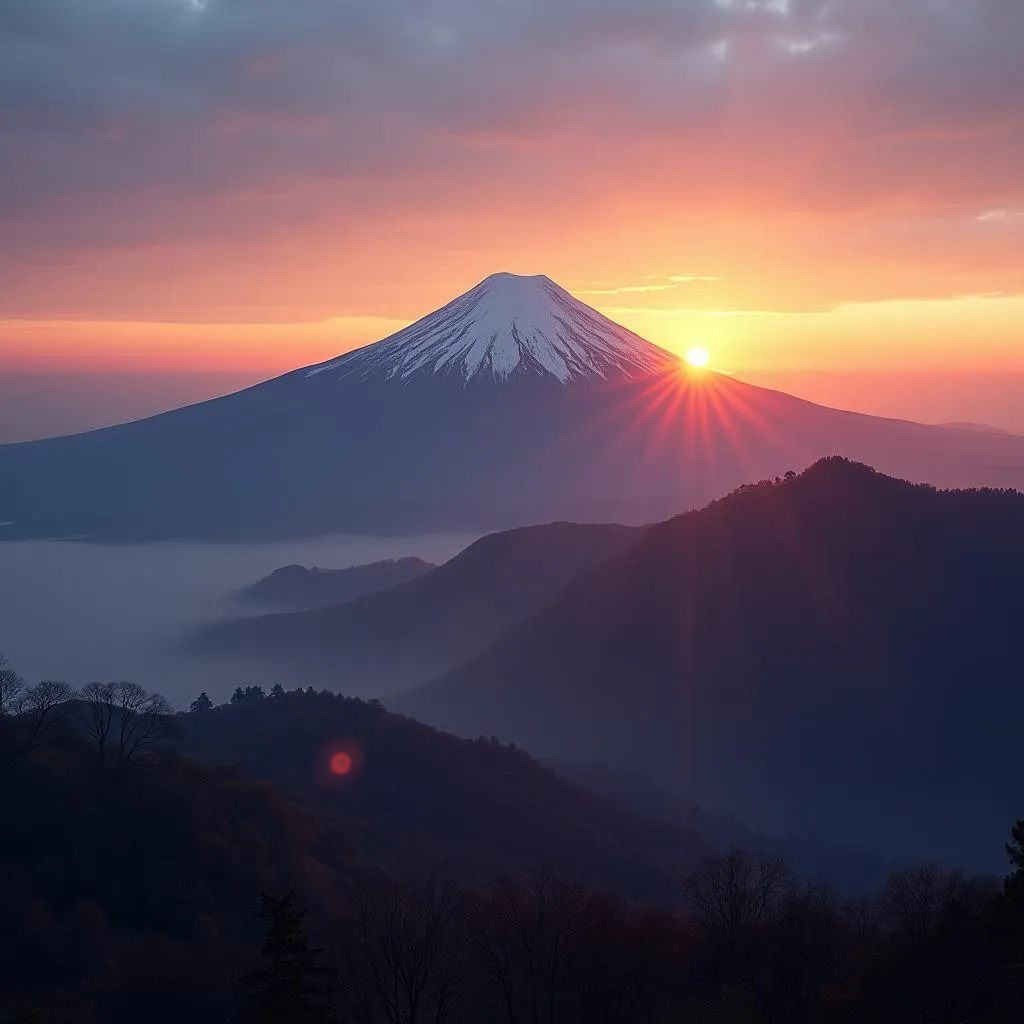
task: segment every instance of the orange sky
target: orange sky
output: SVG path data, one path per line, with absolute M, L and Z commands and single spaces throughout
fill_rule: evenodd
M 635 295 L 592 295 L 576 292 L 608 316 L 647 338 L 680 354 L 695 344 L 709 349 L 714 367 L 731 372 L 800 371 L 896 373 L 1024 372 L 1024 297 L 970 297 L 847 304 L 819 311 L 798 312 L 703 310 L 673 307 L 664 302 L 667 293 L 645 296 L 645 306 L 612 305 Z M 1 322 L 3 366 L 11 371 L 154 372 L 247 372 L 257 379 L 328 358 L 396 331 L 410 321 L 403 308 L 395 317 L 348 316 L 307 323 L 197 323 L 26 319 Z M 439 295 L 438 306 L 452 293 Z
M 447 301 L 495 270 L 546 274 L 617 321 L 676 351 L 703 344 L 718 368 L 738 373 L 1024 373 L 1024 41 L 1024 4 L 995 0 L 958 4 L 872 0 L 582 0 L 408 5 L 269 0 L 259 7 L 187 0 L 130 9 L 115 0 L 94 0 L 88 19 L 72 5 L 41 4 L 35 21 L 0 11 L 7 78 L 0 81 L 0 107 L 17 113 L 0 124 L 0 374 L 90 372 L 271 375 L 379 338 Z

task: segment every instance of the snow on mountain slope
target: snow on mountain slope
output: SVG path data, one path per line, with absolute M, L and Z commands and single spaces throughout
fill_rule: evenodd
M 381 375 L 405 381 L 417 374 L 458 374 L 467 383 L 479 374 L 503 380 L 517 373 L 548 374 L 565 383 L 573 379 L 619 375 L 629 378 L 664 370 L 677 361 L 674 356 L 611 321 L 574 298 L 546 276 L 521 276 L 500 272 L 490 276 L 468 292 L 389 338 L 304 371 L 309 376 L 340 370 L 340 377 Z

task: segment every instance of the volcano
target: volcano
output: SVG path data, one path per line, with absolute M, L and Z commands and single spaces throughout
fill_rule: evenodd
M 0 537 L 80 536 L 103 540 L 186 538 L 212 540 L 280 539 L 338 532 L 391 534 L 431 531 L 485 532 L 553 520 L 639 524 L 656 521 L 708 501 L 744 483 L 800 470 L 822 457 L 838 453 L 906 478 L 943 486 L 1024 486 L 1024 438 L 875 418 L 826 408 L 683 365 L 676 357 L 600 315 L 546 277 L 495 274 L 445 306 L 390 337 L 319 365 L 300 369 L 237 393 L 128 424 L 66 437 L 0 447 Z

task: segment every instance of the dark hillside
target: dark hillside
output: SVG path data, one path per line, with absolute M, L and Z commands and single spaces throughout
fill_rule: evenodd
M 301 692 L 240 702 L 183 718 L 181 750 L 206 762 L 234 765 L 248 775 L 270 780 L 289 798 L 340 824 L 366 857 L 403 875 L 447 874 L 464 880 L 484 881 L 499 872 L 544 865 L 561 869 L 591 882 L 658 901 L 674 901 L 679 873 L 700 858 L 708 847 L 686 827 L 646 820 L 559 778 L 528 755 L 486 739 L 464 741 L 355 698 Z M 345 775 L 333 775 L 330 762 L 334 754 L 350 758 Z
M 986 862 L 1024 787 L 1019 741 L 1024 716 L 1019 647 L 1024 600 L 1024 496 L 1012 491 L 940 491 L 890 478 L 843 459 L 830 459 L 789 480 L 761 483 L 648 530 L 636 545 L 592 572 L 478 657 L 396 703 L 402 710 L 462 734 L 497 733 L 543 756 L 605 761 L 662 779 L 695 801 L 775 831 L 815 831 L 824 838 L 916 857 L 927 849 L 948 862 L 989 866 Z

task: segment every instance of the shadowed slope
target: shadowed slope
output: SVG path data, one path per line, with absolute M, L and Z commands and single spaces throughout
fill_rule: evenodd
M 363 702 L 334 695 L 298 693 L 245 701 L 183 719 L 182 750 L 206 761 L 231 765 L 274 783 L 287 797 L 342 825 L 371 863 L 408 875 L 426 876 L 432 873 L 482 882 L 502 872 L 546 864 L 627 893 L 636 890 L 649 899 L 672 900 L 679 871 L 696 863 L 708 849 L 692 829 L 645 820 L 563 780 L 524 753 L 485 740 L 465 741 Z M 340 750 L 350 753 L 352 770 L 340 777 L 329 771 L 331 755 Z
M 1024 495 L 1008 492 L 935 492 L 833 458 L 790 481 L 757 485 L 647 531 L 634 547 L 593 571 L 487 652 L 399 702 L 401 709 L 459 732 L 495 732 L 543 755 L 605 760 L 662 777 L 701 804 L 736 813 L 762 827 L 793 829 L 912 854 L 931 844 L 932 855 L 969 862 L 996 841 L 1024 786 L 1024 770 L 1017 752 L 1024 709 L 1016 640 L 1024 614 Z

